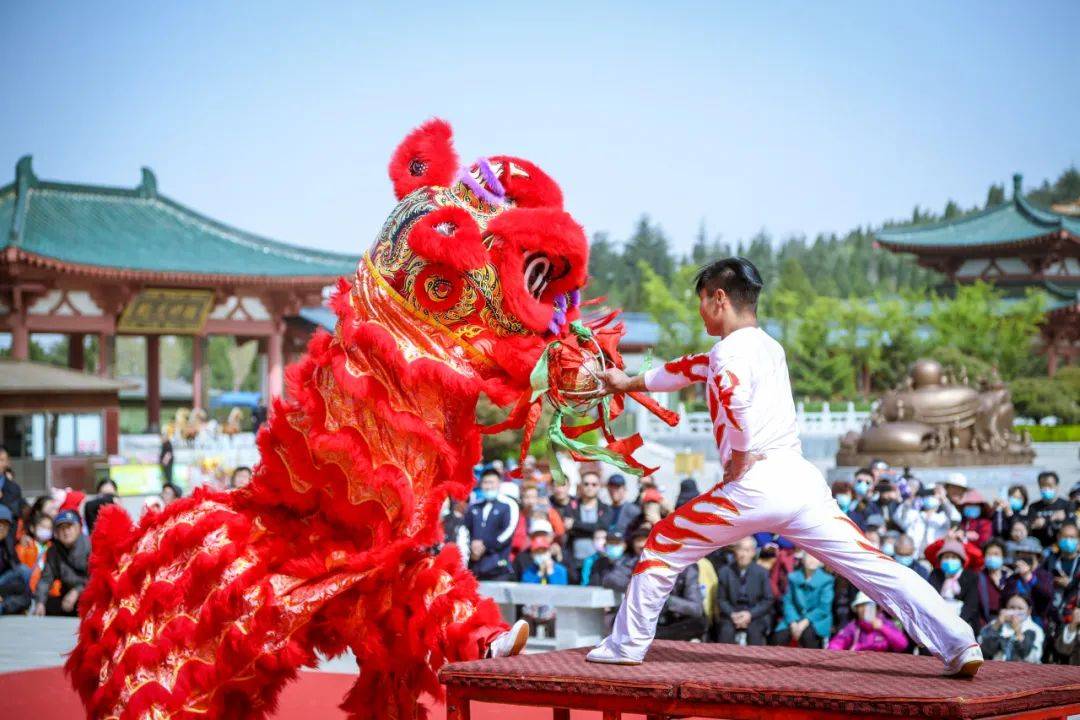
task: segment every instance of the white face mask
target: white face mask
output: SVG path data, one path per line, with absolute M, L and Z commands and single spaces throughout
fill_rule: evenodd
M 47 528 L 40 528 L 35 531 L 35 536 L 38 541 L 42 543 L 49 542 L 52 538 L 52 530 Z
M 542 565 L 546 563 L 551 557 L 550 552 L 542 552 L 540 553 L 532 553 L 532 557 L 534 561 L 537 565 Z

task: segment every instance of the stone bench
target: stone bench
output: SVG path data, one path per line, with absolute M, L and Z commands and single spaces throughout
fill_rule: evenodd
M 519 605 L 547 605 L 556 608 L 555 641 L 530 640 L 529 647 L 536 649 L 565 649 L 597 644 L 607 633 L 604 616 L 607 608 L 617 607 L 621 599 L 611 589 L 588 586 L 569 586 L 508 582 L 480 582 L 480 594 L 493 599 L 499 606 L 505 620 L 512 623 L 515 618 L 515 608 Z

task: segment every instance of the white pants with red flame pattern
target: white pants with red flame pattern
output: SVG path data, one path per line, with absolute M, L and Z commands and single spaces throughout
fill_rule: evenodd
M 679 508 L 654 527 L 605 644 L 619 655 L 634 660 L 643 660 L 655 633 L 658 617 L 680 571 L 715 550 L 758 532 L 776 532 L 821 560 L 831 570 L 841 575 L 899 620 L 911 637 L 947 663 L 976 643 L 971 627 L 952 610 L 932 587 L 909 568 L 902 565 L 877 550 L 837 506 L 819 470 L 795 452 L 774 452 L 758 462 L 738 481 L 721 484 Z

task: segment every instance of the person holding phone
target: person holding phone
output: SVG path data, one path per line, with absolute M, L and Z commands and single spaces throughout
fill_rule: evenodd
M 995 620 L 984 627 L 980 633 L 979 640 L 985 657 L 993 660 L 1041 663 L 1044 639 L 1044 631 L 1031 618 L 1032 603 L 1030 597 L 1020 591 L 1011 595 Z
M 848 650 L 882 652 L 903 652 L 908 648 L 909 642 L 907 637 L 892 621 L 878 613 L 876 604 L 864 593 L 859 592 L 852 604 L 856 618 L 843 627 L 829 642 L 828 650 Z

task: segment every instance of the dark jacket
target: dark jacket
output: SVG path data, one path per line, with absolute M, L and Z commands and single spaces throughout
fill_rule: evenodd
M 9 508 L 15 521 L 12 526 L 11 532 L 14 533 L 15 525 L 20 517 L 21 509 L 23 502 L 23 494 L 20 486 L 16 483 L 7 479 L 3 474 L 0 474 L 0 492 L 2 495 L 0 502 Z
M 629 534 L 628 528 L 641 514 L 641 507 L 631 502 L 625 502 L 619 506 L 611 506 L 609 533 L 617 531 L 621 533 L 628 538 Z
M 1049 502 L 1040 499 L 1030 504 L 1027 513 L 1029 524 L 1034 522 L 1036 518 L 1042 517 L 1047 522 L 1040 528 L 1032 528 L 1030 534 L 1040 540 L 1044 547 L 1053 544 L 1056 540 L 1057 534 L 1063 522 L 1050 520 L 1054 513 L 1062 511 L 1068 520 L 1070 505 L 1067 500 L 1058 497 Z
M 57 541 L 51 543 L 46 553 L 42 575 L 36 587 L 35 600 L 40 603 L 44 603 L 55 580 L 59 580 L 61 584 L 61 597 L 74 588 L 83 589 L 88 581 L 88 564 L 91 547 L 89 538 L 80 534 L 72 549 L 66 548 Z
M 962 569 L 959 578 L 960 593 L 955 599 L 962 603 L 960 611 L 961 618 L 971 626 L 976 633 L 981 623 L 981 611 L 979 603 L 978 582 L 978 574 L 968 569 Z M 940 595 L 945 579 L 944 572 L 939 568 L 935 568 L 930 575 L 929 582 Z
M 680 573 L 660 615 L 658 625 L 665 625 L 686 618 L 699 618 L 704 616 L 704 608 L 698 573 L 696 564 L 691 564 Z M 612 563 L 603 573 L 600 584 L 616 592 L 624 593 L 629 585 L 638 557 L 625 555 Z
M 107 494 L 100 495 L 85 504 L 84 509 L 84 513 L 88 534 L 92 532 L 101 509 L 108 505 L 115 504 L 117 499 L 114 495 Z
M 749 610 L 754 621 L 765 618 L 774 610 L 774 598 L 770 588 L 768 571 L 755 562 L 750 565 L 741 576 L 737 566 L 722 567 L 718 574 L 718 583 L 716 595 L 716 617 L 728 617 L 736 611 Z
M 594 533 L 598 529 L 608 530 L 612 522 L 612 508 L 603 502 L 597 501 L 596 518 L 595 522 L 587 522 L 582 519 L 582 503 L 578 501 L 569 516 L 573 522 L 568 532 L 568 561 L 574 557 L 574 547 L 576 541 L 587 540 L 591 541 Z M 576 559 L 575 564 L 579 567 L 584 558 Z
M 0 541 L 0 575 L 16 568 L 21 564 L 16 552 L 16 547 L 14 539 L 14 527 L 12 527 L 3 541 Z
M 497 578 L 514 574 L 509 559 L 511 542 L 515 527 L 512 526 L 513 514 L 508 504 L 499 498 L 491 501 L 482 501 L 470 505 L 465 516 L 465 526 L 469 532 L 470 540 L 480 540 L 484 543 L 485 551 L 479 560 L 470 560 L 469 567 L 476 577 L 481 580 Z M 484 509 L 487 504 L 491 506 L 485 519 Z

